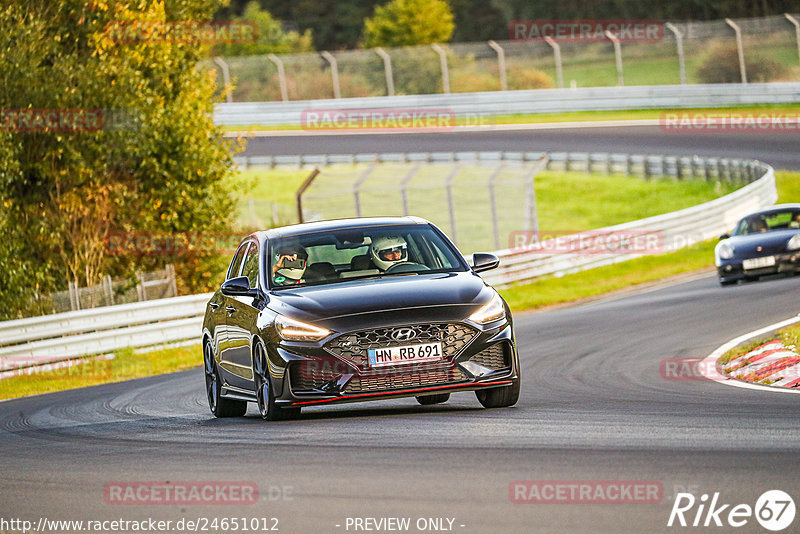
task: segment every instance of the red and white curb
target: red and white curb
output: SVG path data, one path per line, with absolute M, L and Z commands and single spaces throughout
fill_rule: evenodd
M 795 347 L 785 347 L 780 340 L 768 342 L 726 364 L 724 370 L 731 375 L 719 374 L 716 362 L 725 353 L 748 340 L 793 324 L 800 322 L 800 313 L 798 316 L 761 328 L 738 337 L 722 345 L 704 359 L 698 367 L 699 372 L 709 379 L 730 386 L 782 393 L 800 393 L 800 357 Z M 770 385 L 760 384 L 751 380 L 777 380 Z

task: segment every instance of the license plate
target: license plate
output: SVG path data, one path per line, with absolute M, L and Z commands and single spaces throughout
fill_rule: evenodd
M 775 256 L 765 256 L 767 257 L 762 257 L 743 260 L 743 268 L 746 270 L 756 269 L 761 268 L 775 266 Z
M 368 359 L 370 366 L 377 367 L 420 362 L 442 360 L 442 350 L 441 343 L 426 343 L 413 345 L 372 349 L 368 349 Z

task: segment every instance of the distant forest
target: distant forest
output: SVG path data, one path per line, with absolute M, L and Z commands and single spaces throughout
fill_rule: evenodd
M 675 21 L 757 17 L 800 12 L 800 0 L 661 0 L 657 1 L 635 0 L 448 0 L 454 15 L 455 29 L 452 41 L 458 42 L 507 39 L 508 33 L 508 22 L 519 19 L 654 19 Z M 364 19 L 373 15 L 375 6 L 386 4 L 389 0 L 259 0 L 261 7 L 267 10 L 276 18 L 287 22 L 301 31 L 311 29 L 314 47 L 319 50 L 356 49 L 362 37 Z M 216 18 L 225 18 L 241 14 L 248 0 L 231 0 L 230 6 L 220 11 Z

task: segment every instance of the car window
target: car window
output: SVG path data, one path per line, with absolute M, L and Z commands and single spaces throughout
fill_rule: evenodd
M 269 265 L 268 272 L 272 272 L 271 287 L 335 283 L 356 278 L 401 275 L 414 273 L 460 271 L 467 269 L 456 248 L 429 225 L 403 225 L 399 226 L 380 226 L 346 230 L 332 230 L 328 233 L 318 232 L 270 240 Z
M 243 263 L 242 275 L 248 278 L 251 288 L 257 287 L 258 273 L 258 245 L 253 242 L 248 250 Z
M 740 221 L 735 231 L 735 235 L 745 235 L 792 228 L 800 228 L 800 210 L 788 210 L 775 212 L 754 214 Z
M 239 275 L 241 264 L 248 246 L 249 246 L 249 242 L 244 242 L 246 243 L 242 243 L 236 252 L 229 268 L 226 278 L 226 280 L 237 277 Z

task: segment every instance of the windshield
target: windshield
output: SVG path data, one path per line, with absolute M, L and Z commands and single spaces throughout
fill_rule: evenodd
M 425 273 L 464 271 L 468 268 L 454 247 L 429 226 L 421 225 L 409 225 L 333 230 L 326 232 L 317 232 L 270 240 L 269 260 L 270 286 L 276 288 L 304 285 L 332 284 L 353 279 L 392 276 L 404 276 Z
M 787 229 L 800 229 L 800 209 L 788 209 L 781 211 L 775 211 L 748 216 L 739 222 L 733 235 L 745 235 Z

